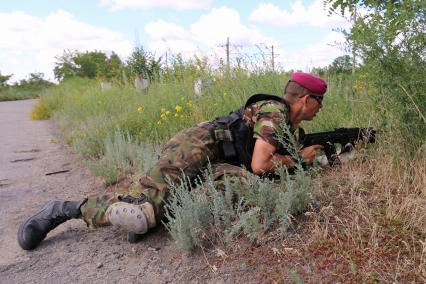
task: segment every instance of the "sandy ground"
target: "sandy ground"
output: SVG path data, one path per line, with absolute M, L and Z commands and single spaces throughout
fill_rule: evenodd
M 256 282 L 249 273 L 233 273 L 233 267 L 225 267 L 212 274 L 208 259 L 211 265 L 215 257 L 213 253 L 205 255 L 200 253 L 188 256 L 181 252 L 169 238 L 165 230 L 161 228 L 145 236 L 143 240 L 136 244 L 128 244 L 123 233 L 110 227 L 90 231 L 81 220 L 71 220 L 53 230 L 36 250 L 28 252 L 20 249 L 15 238 L 20 223 L 39 209 L 43 204 L 52 199 L 63 200 L 78 200 L 91 193 L 102 192 L 103 186 L 88 170 L 68 146 L 62 143 L 52 122 L 48 121 L 31 121 L 28 115 L 35 100 L 26 100 L 0 103 L 0 268 L 0 283 L 7 283 L 185 283 L 203 283 Z M 57 171 L 68 171 L 63 173 L 45 175 Z

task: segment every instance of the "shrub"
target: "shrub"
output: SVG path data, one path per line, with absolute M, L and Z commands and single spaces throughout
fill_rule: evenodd
M 192 185 L 184 178 L 180 184 L 170 184 L 170 194 L 165 204 L 166 216 L 169 220 L 164 224 L 179 247 L 188 252 L 192 251 L 196 247 L 204 247 L 207 241 L 212 242 L 230 243 L 238 237 L 244 236 L 253 242 L 257 240 L 260 233 L 268 229 L 278 221 L 284 233 L 290 224 L 291 215 L 299 213 L 306 209 L 311 200 L 311 192 L 313 188 L 309 172 L 297 171 L 293 176 L 283 169 L 278 172 L 281 176 L 279 181 L 262 178 L 249 173 L 247 183 L 242 183 L 233 177 L 226 177 L 224 191 L 218 191 L 210 168 L 208 168 L 201 178 L 197 179 L 196 185 Z
M 47 101 L 44 99 L 40 99 L 34 106 L 30 114 L 31 119 L 36 120 L 45 120 L 50 118 L 52 114 L 52 110 L 49 105 Z

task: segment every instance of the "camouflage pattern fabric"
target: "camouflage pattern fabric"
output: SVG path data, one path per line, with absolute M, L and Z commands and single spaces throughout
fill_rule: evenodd
M 93 228 L 111 225 L 105 214 L 109 206 L 110 205 L 119 201 L 119 197 L 121 194 L 125 195 L 126 193 L 106 193 L 108 194 L 89 196 L 86 202 L 81 206 L 80 210 L 82 214 L 82 218 L 89 227 Z
M 257 102 L 249 106 L 244 110 L 243 119 L 249 126 L 253 128 L 254 136 L 256 138 L 260 138 L 265 141 L 277 148 L 278 150 L 281 146 L 278 141 L 276 135 L 277 131 L 279 131 L 280 126 L 284 121 L 286 124 L 289 120 L 289 112 L 285 104 L 274 100 L 266 100 Z M 295 130 L 291 129 L 289 130 L 293 132 Z
M 145 176 L 140 179 L 140 184 L 138 188 L 139 194 L 135 194 L 134 190 L 115 193 L 108 193 L 101 195 L 97 195 L 88 197 L 87 202 L 81 207 L 82 217 L 88 226 L 93 228 L 110 225 L 105 215 L 108 207 L 113 203 L 120 201 L 120 197 L 128 195 L 139 198 L 142 194 L 149 198 L 153 205 L 155 210 L 157 220 L 161 219 L 163 215 L 163 202 L 167 197 L 168 192 L 167 183 L 167 179 L 175 183 L 181 184 L 181 178 L 184 174 L 188 179 L 193 179 L 202 172 L 209 160 L 212 165 L 212 172 L 214 180 L 217 181 L 218 187 L 223 187 L 224 175 L 231 175 L 240 178 L 243 183 L 246 179 L 246 172 L 243 168 L 224 163 L 219 157 L 219 150 L 215 142 L 211 136 L 209 130 L 199 127 L 193 127 L 182 131 L 172 138 L 168 143 L 164 145 L 161 157 L 154 167 Z

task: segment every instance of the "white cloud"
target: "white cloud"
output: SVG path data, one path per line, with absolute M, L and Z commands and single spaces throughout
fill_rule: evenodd
M 301 0 L 291 3 L 291 11 L 284 10 L 273 4 L 259 4 L 257 8 L 250 14 L 250 20 L 255 22 L 266 23 L 277 26 L 293 26 L 301 24 L 306 24 L 315 27 L 347 27 L 349 23 L 346 19 L 339 15 L 334 14 L 328 17 L 328 9 L 324 5 L 323 0 L 315 0 L 309 7 L 305 7 Z
M 154 22 L 150 22 L 146 24 L 144 30 L 151 40 L 148 45 L 149 49 L 153 51 L 158 52 L 162 54 L 166 52 L 175 53 L 175 54 L 180 53 L 185 54 L 191 56 L 197 53 L 197 48 L 195 44 L 195 40 L 189 31 L 188 32 L 185 28 L 174 23 L 167 22 L 163 20 L 159 20 Z
M 225 49 L 223 45 L 226 41 L 226 37 L 230 38 L 231 45 L 239 45 L 243 46 L 241 49 L 244 57 L 246 50 L 250 54 L 256 53 L 258 56 L 254 57 L 249 55 L 251 59 L 263 60 L 259 54 L 261 48 L 264 52 L 265 60 L 269 60 L 271 54 L 271 50 L 265 48 L 274 45 L 274 49 L 276 56 L 275 60 L 276 66 L 282 66 L 285 70 L 294 69 L 309 71 L 312 67 L 327 66 L 337 57 L 344 54 L 335 44 L 344 42 L 344 38 L 342 34 L 337 32 L 331 32 L 320 42 L 304 48 L 300 48 L 295 52 L 290 53 L 285 51 L 278 41 L 264 35 L 255 28 L 247 26 L 241 23 L 240 16 L 238 12 L 227 7 L 213 8 L 208 14 L 202 15 L 198 21 L 194 23 L 187 29 L 180 25 L 162 20 L 148 23 L 145 27 L 145 31 L 150 38 L 149 49 L 155 51 L 159 56 L 166 52 L 173 53 L 181 53 L 185 57 L 191 57 L 194 55 L 208 55 L 213 62 L 218 62 L 218 58 L 225 59 Z M 255 46 L 260 44 L 259 49 Z M 236 50 L 231 48 L 231 52 Z
M 347 53 L 340 48 L 340 45 L 346 41 L 342 33 L 336 32 L 331 32 L 320 42 L 312 45 L 292 53 L 282 53 L 277 59 L 278 63 L 286 70 L 290 69 L 308 71 L 314 67 L 323 67 L 331 64 L 334 59 Z
M 149 36 L 151 40 L 149 44 L 150 49 L 163 53 L 167 51 L 174 53 L 180 53 L 191 56 L 195 54 L 207 54 L 200 50 L 206 48 L 210 50 L 217 49 L 220 53 L 224 52 L 224 48 L 217 46 L 222 45 L 226 42 L 226 38 L 229 37 L 232 45 L 250 45 L 264 43 L 269 45 L 277 43 L 274 40 L 261 34 L 257 29 L 245 26 L 241 22 L 239 12 L 224 6 L 212 9 L 207 15 L 202 15 L 198 21 L 194 23 L 187 29 L 174 23 L 168 22 L 161 20 L 148 23 L 145 27 L 145 31 Z
M 255 28 L 251 28 L 241 24 L 239 12 L 224 6 L 221 7 L 212 9 L 209 14 L 201 16 L 200 20 L 192 25 L 190 28 L 191 33 L 202 42 L 209 46 L 218 45 L 216 44 L 224 43 L 227 37 L 231 37 L 233 44 L 250 44 L 263 43 L 268 44 L 274 41 L 273 40 L 261 34 L 261 32 Z
M 137 8 L 148 9 L 156 7 L 170 8 L 182 11 L 183 10 L 189 10 L 193 9 L 206 8 L 210 6 L 211 0 L 100 0 L 99 3 L 103 6 L 109 7 L 113 11 L 121 10 L 127 8 Z
M 43 18 L 35 17 L 19 11 L 8 13 L 0 13 L 0 32 L 2 39 L 0 42 L 0 53 L 3 55 L 0 58 L 0 71 L 4 74 L 14 73 L 13 81 L 19 80 L 25 78 L 30 72 L 44 72 L 47 79 L 53 79 L 53 70 L 55 59 L 54 57 L 62 54 L 64 50 L 77 50 L 81 51 L 92 50 L 100 50 L 108 53 L 114 51 L 123 57 L 128 55 L 132 49 L 132 43 L 124 39 L 123 35 L 103 27 L 96 27 L 79 21 L 71 14 L 63 10 L 59 10 Z
M 169 40 L 182 40 L 190 38 L 190 34 L 181 26 L 174 23 L 170 23 L 163 20 L 159 20 L 154 22 L 150 22 L 145 25 L 145 32 L 154 40 L 161 40 L 166 38 Z

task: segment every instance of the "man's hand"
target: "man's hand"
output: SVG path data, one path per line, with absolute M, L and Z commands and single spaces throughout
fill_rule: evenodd
M 299 153 L 302 158 L 303 158 L 307 165 L 311 165 L 316 156 L 316 152 L 318 149 L 322 149 L 324 147 L 321 145 L 312 145 L 301 149 L 301 151 Z

